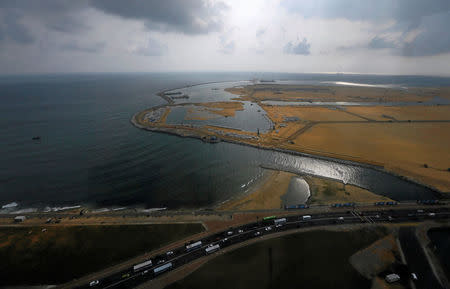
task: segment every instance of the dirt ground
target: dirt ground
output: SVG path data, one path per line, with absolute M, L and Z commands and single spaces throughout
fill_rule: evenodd
M 315 122 L 320 121 L 363 121 L 366 119 L 347 113 L 346 111 L 333 108 L 326 107 L 308 106 L 276 106 L 262 105 L 262 107 L 267 113 L 271 120 L 277 122 L 277 123 L 284 122 L 284 117 L 290 117 L 294 116 L 299 118 L 300 120 L 313 121 Z
M 230 88 L 225 90 L 229 92 L 240 96 L 236 99 L 260 101 L 267 100 L 298 101 L 335 101 L 380 102 L 394 102 L 398 101 L 415 102 L 431 100 L 434 95 L 438 95 L 444 98 L 448 98 L 450 94 L 450 90 L 445 88 L 436 89 L 434 88 L 416 88 L 402 89 L 371 87 L 341 86 L 324 86 L 302 85 L 255 84 L 243 87 L 244 88 Z
M 440 106 L 405 106 L 401 107 L 387 106 L 355 106 L 347 107 L 345 110 L 349 112 L 357 114 L 374 120 L 385 121 L 390 119 L 401 120 L 450 120 L 450 105 L 442 105 Z
M 396 244 L 395 238 L 393 235 L 389 235 L 375 242 L 369 246 L 357 252 L 350 257 L 350 262 L 357 271 L 364 276 L 369 279 L 374 277 L 385 270 L 400 258 L 398 248 Z
M 381 201 L 393 201 L 386 197 L 375 194 L 367 190 L 351 185 L 345 185 L 340 182 L 327 179 L 308 176 L 304 177 L 304 178 L 310 186 L 311 196 L 308 202 L 310 204 L 323 204 L 344 203 L 348 202 L 363 203 L 371 203 Z
M 412 177 L 446 192 L 450 192 L 450 172 L 446 170 L 450 167 L 450 153 L 448 149 L 450 145 L 450 123 L 374 123 L 360 124 L 344 123 L 346 124 L 319 124 L 300 135 L 292 146 L 297 150 L 309 149 L 321 152 L 327 152 L 344 156 L 354 156 L 364 160 L 382 162 L 386 168 L 404 175 Z

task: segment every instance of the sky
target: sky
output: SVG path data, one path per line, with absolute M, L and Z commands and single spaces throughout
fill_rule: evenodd
M 450 77 L 450 0 L 444 0 L 302 0 L 148 0 L 0 0 L 0 74 L 33 74 L 95 72 L 238 71 L 310 73 L 350 73 L 440 75 Z

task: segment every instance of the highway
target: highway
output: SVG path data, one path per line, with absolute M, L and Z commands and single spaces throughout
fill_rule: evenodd
M 170 271 L 207 255 L 205 249 L 211 246 L 218 245 L 221 249 L 252 239 L 275 233 L 307 227 L 365 223 L 390 223 L 417 222 L 429 220 L 444 220 L 450 217 L 450 207 L 436 207 L 430 206 L 426 209 L 400 209 L 393 207 L 392 210 L 358 210 L 351 208 L 347 211 L 341 211 L 312 214 L 308 214 L 308 210 L 298 210 L 299 215 L 279 216 L 274 219 L 260 221 L 232 228 L 228 230 L 213 234 L 199 240 L 192 240 L 191 244 L 201 241 L 201 245 L 195 247 L 190 250 L 186 250 L 186 245 L 175 249 L 167 253 L 158 255 L 151 258 L 151 265 L 136 269 L 132 267 L 99 280 L 92 280 L 88 283 L 78 288 L 132 288 L 157 277 Z M 281 218 L 285 218 L 285 222 L 281 221 L 282 225 L 275 225 L 274 221 Z

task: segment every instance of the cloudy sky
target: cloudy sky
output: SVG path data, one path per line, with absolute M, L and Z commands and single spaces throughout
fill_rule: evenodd
M 0 0 L 0 74 L 98 72 L 208 71 L 334 72 L 400 74 L 450 75 L 450 0 L 303 0 L 166 0 L 160 0 Z

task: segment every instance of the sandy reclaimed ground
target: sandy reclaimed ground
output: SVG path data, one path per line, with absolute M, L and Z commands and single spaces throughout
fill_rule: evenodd
M 201 103 L 193 104 L 193 107 L 189 108 L 186 115 L 185 120 L 206 120 L 215 118 L 220 117 L 234 117 L 236 112 L 236 111 L 240 111 L 244 110 L 242 102 L 211 102 L 207 103 Z
M 297 175 L 292 173 L 280 171 L 270 171 L 270 175 L 266 179 L 262 180 L 261 184 L 248 194 L 244 196 L 232 199 L 220 205 L 216 210 L 227 210 L 225 211 L 242 210 L 282 209 L 282 202 L 281 198 L 287 191 L 292 177 Z M 309 176 L 301 176 L 308 184 L 310 188 L 311 196 L 308 200 L 307 204 L 320 205 L 328 205 L 336 203 L 344 203 L 348 202 L 363 203 L 372 203 L 380 201 L 393 201 L 386 197 L 378 195 L 367 190 L 351 185 L 345 185 L 339 181 Z
M 296 101 L 327 101 L 380 102 L 393 102 L 398 101 L 415 102 L 431 100 L 433 96 L 437 95 L 445 98 L 449 98 L 450 90 L 446 88 L 439 89 L 431 88 L 416 88 L 402 89 L 371 87 L 343 86 L 325 86 L 303 85 L 288 85 L 266 84 L 258 84 L 242 87 L 244 88 L 230 88 L 225 90 L 229 92 L 238 95 L 237 99 L 258 101 L 269 100 Z
M 424 102 L 435 96 L 450 99 L 450 88 L 411 88 L 406 90 L 366 87 L 306 86 L 283 86 L 271 84 L 225 89 L 238 95 L 245 95 L 243 98 L 260 104 L 274 124 L 273 129 L 261 134 L 235 129 L 211 126 L 173 125 L 162 122 L 149 123 L 142 120 L 147 110 L 136 115 L 135 122 L 151 130 L 162 131 L 188 137 L 206 139 L 213 135 L 224 141 L 245 144 L 261 148 L 289 150 L 381 166 L 388 170 L 433 187 L 444 192 L 450 192 L 450 151 L 450 105 L 389 107 L 389 106 L 317 107 L 275 106 L 261 105 L 260 100 L 271 99 L 291 100 L 295 98 L 305 101 L 309 99 L 327 101 L 381 101 Z M 211 115 L 233 116 L 237 110 L 242 109 L 242 102 L 217 102 L 216 103 L 188 104 L 200 107 Z M 298 117 L 287 121 L 285 117 Z
M 392 119 L 399 120 L 450 120 L 450 105 L 441 105 L 439 106 L 402 106 L 404 107 L 396 106 L 373 106 L 369 107 L 365 106 L 356 106 L 346 107 L 345 110 L 349 112 L 353 113 L 375 120 L 384 121 Z
M 270 118 L 278 123 L 285 122 L 285 117 L 297 117 L 301 120 L 306 121 L 311 121 L 315 122 L 322 121 L 365 121 L 365 119 L 348 113 L 344 110 L 340 110 L 335 108 L 324 107 L 310 106 L 278 106 L 262 105 L 262 107 L 267 113 Z
M 345 185 L 339 181 L 309 176 L 303 177 L 310 186 L 311 196 L 308 201 L 309 204 L 319 205 L 350 202 L 361 203 L 372 203 L 380 201 L 393 201 L 386 197 L 376 194 L 364 189 L 351 185 Z
M 450 123 L 369 123 L 365 124 L 359 123 L 350 123 L 338 124 L 328 123 L 326 124 L 318 124 L 302 134 L 296 139 L 293 148 L 300 151 L 306 148 L 320 152 L 330 152 L 337 155 L 348 156 L 355 156 L 365 160 L 374 161 L 383 163 L 386 168 L 403 175 L 410 176 L 422 182 L 433 186 L 444 192 L 450 192 L 450 172 L 446 170 L 450 167 Z M 423 167 L 426 163 L 428 168 Z
M 282 203 L 281 196 L 285 194 L 288 188 L 292 176 L 296 176 L 295 174 L 281 171 L 273 171 L 269 177 L 258 187 L 250 194 L 240 198 L 228 201 L 217 208 L 217 210 L 249 210 L 272 209 L 278 209 L 282 208 Z

